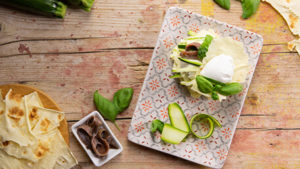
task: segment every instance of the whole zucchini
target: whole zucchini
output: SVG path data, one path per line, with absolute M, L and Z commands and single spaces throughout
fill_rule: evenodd
M 90 11 L 94 2 L 94 0 L 64 0 L 65 3 L 66 1 L 66 3 L 71 5 L 75 7 L 78 7 L 88 12 Z
M 0 0 L 0 4 L 4 4 L 10 6 L 25 10 L 30 12 L 37 13 L 45 15 L 58 17 L 60 18 L 64 18 L 66 11 L 67 6 L 63 3 L 57 0 Z

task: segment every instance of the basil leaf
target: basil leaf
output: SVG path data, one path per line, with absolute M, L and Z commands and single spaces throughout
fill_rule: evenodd
M 115 122 L 116 116 L 118 115 L 119 111 L 117 107 L 109 100 L 104 97 L 97 91 L 95 91 L 94 96 L 94 102 L 98 111 L 100 112 L 103 117 L 113 122 Z
M 222 87 L 222 85 L 216 84 L 213 89 L 213 91 L 217 91 L 218 92 Z
M 119 113 L 124 111 L 129 105 L 131 101 L 133 94 L 133 89 L 131 88 L 123 88 L 119 90 L 114 94 L 113 101 L 113 102 L 118 109 L 119 111 Z
M 215 85 L 218 85 L 216 84 L 223 86 L 226 84 L 221 82 L 220 82 L 216 80 L 203 76 L 205 78 Z
M 164 123 L 161 121 L 157 119 L 155 120 L 153 120 L 151 124 L 151 132 L 153 133 L 157 131 L 158 130 L 161 134 L 164 126 Z
M 196 81 L 199 91 L 201 91 L 203 93 L 211 93 L 213 89 L 213 84 L 202 76 L 201 75 L 197 75 L 196 77 Z
M 213 100 L 219 100 L 219 97 L 216 91 L 212 91 L 211 96 Z
M 242 6 L 243 12 L 242 17 L 245 19 L 249 18 L 251 16 L 256 12 L 258 7 L 260 3 L 260 0 L 242 0 Z
M 239 83 L 235 82 L 231 83 L 227 83 L 224 87 L 223 85 L 218 91 L 221 95 L 227 96 L 234 95 L 240 93 L 243 89 L 243 85 Z
M 206 54 L 208 50 L 209 44 L 210 46 L 212 39 L 213 41 L 213 37 L 210 35 L 206 35 L 206 36 L 203 42 L 199 48 L 198 51 L 198 58 L 201 60 L 203 60 L 204 57 L 206 57 Z
M 96 90 L 94 93 L 94 102 L 98 111 L 99 111 L 104 118 L 109 120 L 114 123 L 118 130 L 120 130 L 117 124 L 116 123 L 116 116 L 121 112 L 125 110 L 129 105 L 131 101 L 133 93 L 133 89 L 131 88 L 123 88 L 119 90 L 114 94 L 113 102 L 104 97 Z
M 230 0 L 214 0 L 219 6 L 227 10 L 231 9 L 230 8 Z

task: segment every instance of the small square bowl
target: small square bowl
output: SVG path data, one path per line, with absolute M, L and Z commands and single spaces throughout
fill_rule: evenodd
M 72 132 L 73 134 L 81 145 L 95 166 L 99 167 L 103 165 L 110 160 L 119 154 L 123 151 L 123 147 L 122 146 L 113 133 L 103 118 L 98 111 L 94 111 L 92 112 L 83 118 L 79 121 L 72 125 Z M 94 154 L 92 151 L 92 150 L 86 148 L 85 144 L 82 142 L 78 135 L 76 131 L 78 127 L 79 126 L 87 121 L 90 117 L 94 116 L 94 115 L 100 119 L 105 128 L 113 138 L 116 143 L 117 143 L 118 147 L 118 149 L 114 149 L 110 148 L 108 153 L 107 156 L 100 158 L 94 155 Z

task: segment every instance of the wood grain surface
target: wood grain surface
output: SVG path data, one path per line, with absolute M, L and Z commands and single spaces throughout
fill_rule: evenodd
M 154 169 L 158 168 L 181 169 L 206 168 L 201 166 L 136 145 L 127 140 L 127 132 L 138 97 L 166 10 L 172 6 L 178 6 L 260 34 L 264 37 L 264 46 L 250 87 L 224 168 L 300 168 L 300 58 L 297 53 L 288 51 L 286 43 L 294 38 L 282 17 L 269 5 L 262 2 L 258 11 L 254 16 L 247 20 L 241 18 L 242 9 L 239 1 L 231 1 L 231 7 L 230 11 L 223 10 L 211 0 L 133 0 L 129 1 L 117 0 L 97 0 L 90 14 L 78 9 L 69 9 L 64 20 L 33 15 L 0 6 L 0 84 L 15 83 L 31 85 L 44 91 L 53 98 L 60 107 L 65 111 L 69 126 L 95 109 L 92 99 L 92 94 L 97 88 L 105 96 L 111 98 L 113 93 L 121 87 L 133 87 L 135 92 L 132 103 L 128 109 L 118 116 L 117 122 L 122 129 L 119 131 L 110 123 L 111 128 L 121 142 L 124 147 L 123 153 L 102 167 L 112 169 Z M 95 168 L 72 134 L 70 134 L 70 145 L 82 168 Z

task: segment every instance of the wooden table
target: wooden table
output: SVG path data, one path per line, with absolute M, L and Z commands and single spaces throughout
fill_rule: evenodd
M 232 6 L 229 12 L 220 8 L 210 0 L 133 0 L 129 1 L 119 0 L 110 1 L 106 0 L 97 0 L 90 14 L 77 9 L 69 9 L 64 20 L 33 15 L 6 8 L 0 6 L 0 84 L 13 83 L 27 84 L 38 88 L 49 94 L 61 107 L 65 112 L 70 126 L 88 113 L 95 109 L 92 99 L 92 93 L 98 88 L 105 96 L 110 97 L 118 88 L 130 86 L 134 88 L 135 92 L 131 106 L 127 111 L 118 116 L 117 122 L 122 129 L 120 133 L 110 122 L 111 127 L 125 148 L 123 153 L 102 167 L 104 168 L 143 169 L 168 168 L 168 169 L 199 168 L 199 165 L 133 144 L 127 140 L 127 132 L 138 97 L 166 10 L 171 6 L 178 6 L 253 31 L 262 35 L 264 39 L 264 46 L 252 82 L 224 168 L 300 168 L 300 58 L 297 53 L 288 51 L 286 43 L 294 38 L 290 32 L 284 20 L 272 7 L 265 3 L 261 3 L 259 10 L 251 19 L 241 20 L 241 4 L 237 1 L 231 1 Z M 95 168 L 72 134 L 70 134 L 71 149 L 83 168 Z

